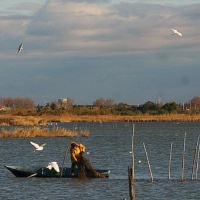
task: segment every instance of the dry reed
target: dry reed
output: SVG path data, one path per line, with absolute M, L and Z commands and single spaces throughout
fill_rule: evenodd
M 2 129 L 0 133 L 0 138 L 24 138 L 43 137 L 73 137 L 80 136 L 78 135 L 85 137 L 90 135 L 89 131 L 84 131 L 84 135 L 82 131 L 82 130 L 79 132 L 74 130 L 70 130 L 63 128 L 56 128 L 51 130 L 47 128 L 33 127 L 31 128 L 16 128 L 12 130 L 10 130 Z
M 88 130 L 80 130 L 80 135 L 83 137 L 88 137 L 90 133 Z
M 33 116 L 15 116 L 7 114 L 3 115 L 0 115 L 0 125 L 5 126 L 13 125 L 14 126 L 30 126 L 45 125 L 49 122 L 51 121 L 64 122 L 111 122 L 124 121 L 145 122 L 151 122 L 156 121 L 154 122 L 174 121 L 200 121 L 200 115 L 179 114 L 163 115 L 143 115 L 131 116 L 101 115 L 93 116 L 83 115 L 79 116 L 73 115 L 69 115 L 57 116 L 53 115 Z

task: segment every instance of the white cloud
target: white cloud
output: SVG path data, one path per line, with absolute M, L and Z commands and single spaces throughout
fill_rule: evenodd
M 192 19 L 198 19 L 198 12 L 193 12 L 199 9 L 195 7 L 176 8 L 157 5 L 145 4 L 139 4 L 123 3 L 116 5 L 102 4 L 79 1 L 69 1 L 55 0 L 49 1 L 40 9 L 35 14 L 32 18 L 23 18 L 23 16 L 16 18 L 2 19 L 1 24 L 5 33 L 13 39 L 22 38 L 27 43 L 30 54 L 37 52 L 36 56 L 41 52 L 41 56 L 52 54 L 59 55 L 68 52 L 70 57 L 73 53 L 77 56 L 82 54 L 83 48 L 85 53 L 91 54 L 106 55 L 123 54 L 130 54 L 131 51 L 152 50 L 169 48 L 174 46 L 176 40 L 176 46 L 184 48 L 192 42 L 194 24 L 197 31 L 197 26 L 198 20 L 189 21 Z M 184 32 L 184 39 L 172 37 L 171 32 L 171 28 L 177 28 Z
M 179 79 L 181 84 L 182 77 L 190 78 L 187 87 L 191 84 L 197 84 L 191 81 L 192 72 L 187 70 L 189 65 L 193 70 L 198 63 L 199 45 L 200 37 L 199 14 L 200 4 L 193 6 L 173 7 L 148 4 L 142 4 L 122 3 L 113 5 L 94 1 L 92 2 L 55 0 L 49 1 L 43 6 L 32 16 L 12 16 L 6 17 L 0 16 L 0 25 L 2 28 L 0 32 L 0 41 L 4 48 L 0 53 L 1 60 L 5 59 L 16 63 L 16 67 L 27 66 L 23 68 L 23 73 L 28 73 L 28 68 L 32 70 L 33 67 L 42 73 L 39 77 L 35 71 L 32 81 L 33 87 L 43 89 L 38 85 L 40 81 L 33 82 L 34 78 L 42 77 L 50 83 L 44 86 L 49 88 L 49 95 L 62 97 L 61 96 L 64 91 L 73 97 L 83 99 L 88 96 L 92 99 L 98 98 L 98 91 L 103 90 L 101 96 L 119 98 L 125 102 L 134 87 L 134 90 L 128 101 L 133 98 L 133 94 L 139 94 L 138 100 L 152 98 L 161 92 L 165 97 L 171 88 L 170 94 L 177 95 L 177 89 L 172 86 Z M 16 49 L 19 42 L 24 42 L 24 49 L 21 55 L 16 54 Z M 179 37 L 172 35 L 171 28 L 175 28 L 179 30 L 183 33 L 183 37 Z M 53 92 L 52 88 L 60 87 L 59 91 Z M 145 92 L 140 91 L 148 91 L 148 95 L 152 94 L 151 97 L 145 96 Z M 167 83 L 165 75 L 172 78 Z M 87 91 L 92 91 L 89 94 L 84 92 L 87 86 Z M 56 81 L 49 81 L 55 77 L 56 73 Z M 46 70 L 51 72 L 46 75 Z M 105 89 L 105 92 L 102 88 L 102 83 Z M 177 73 L 173 74 L 175 68 Z M 58 71 L 63 73 L 57 75 Z M 40 71 L 41 67 L 45 71 Z M 34 63 L 37 59 L 37 65 Z M 185 74 L 181 74 L 183 70 Z M 103 82 L 101 77 L 104 77 Z
M 156 16 L 152 10 L 151 11 L 150 16 L 147 8 L 143 8 L 145 12 L 141 15 L 130 11 L 130 6 L 134 11 L 139 10 L 133 7 L 136 5 L 126 4 L 122 4 L 117 7 L 110 7 L 100 4 L 77 3 L 71 2 L 66 4 L 58 1 L 51 1 L 35 14 L 27 29 L 27 34 L 33 37 L 38 37 L 40 45 L 45 38 L 48 42 L 49 46 L 53 46 L 55 48 L 47 48 L 51 51 L 53 49 L 57 51 L 69 50 L 77 51 L 76 53 L 83 49 L 88 50 L 88 53 L 96 51 L 103 51 L 108 54 L 111 50 L 119 52 L 119 49 L 124 50 L 123 47 L 131 49 L 141 49 L 141 41 L 147 40 L 145 43 L 152 43 L 148 40 L 152 37 L 152 29 L 158 28 L 159 24 L 152 24 L 156 21 Z M 155 20 L 151 22 L 151 18 L 155 18 Z M 135 42 L 134 47 L 131 41 Z M 145 48 L 150 48 L 147 44 Z M 147 17 L 143 18 L 145 14 Z

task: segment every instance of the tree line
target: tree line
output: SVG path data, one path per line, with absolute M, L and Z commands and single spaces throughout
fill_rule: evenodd
M 200 96 L 195 96 L 189 101 L 185 103 L 178 103 L 174 101 L 171 101 L 164 104 L 160 102 L 147 101 L 146 103 L 139 105 L 131 105 L 123 102 L 117 103 L 111 98 L 107 99 L 101 98 L 96 99 L 91 105 L 79 105 L 75 104 L 73 99 L 69 98 L 66 98 L 65 101 L 60 100 L 58 101 L 53 101 L 44 105 L 35 105 L 35 102 L 30 98 L 23 98 L 19 97 L 15 98 L 0 98 L 0 108 L 1 113 L 7 113 L 19 115 L 62 115 L 66 113 L 76 115 L 147 115 L 151 115 L 174 114 L 200 114 Z

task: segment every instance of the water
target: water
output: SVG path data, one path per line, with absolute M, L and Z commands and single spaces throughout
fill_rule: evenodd
M 61 127 L 66 127 L 70 129 L 76 126 L 81 129 L 86 128 L 90 131 L 90 137 L 62 138 L 52 138 L 0 139 L 0 184 L 1 190 L 0 195 L 0 199 L 13 200 L 17 199 L 35 200 L 61 200 L 65 199 L 98 200 L 119 200 L 125 197 L 129 200 L 129 190 L 127 169 L 132 162 L 131 152 L 132 123 L 128 122 L 121 122 L 119 123 L 65 123 L 57 124 Z M 200 193 L 200 181 L 190 181 L 192 169 L 193 155 L 200 129 L 200 122 L 149 122 L 141 123 L 139 122 L 135 124 L 135 138 L 134 142 L 135 158 L 135 180 L 136 200 L 149 199 L 153 200 L 162 199 L 199 199 Z M 84 154 L 90 160 L 94 167 L 98 168 L 111 170 L 110 178 L 106 179 L 90 179 L 86 180 L 70 179 L 42 178 L 15 178 L 3 165 L 46 165 L 52 161 L 57 161 L 61 167 L 64 155 L 67 147 L 72 140 L 85 144 L 86 150 L 90 154 Z M 181 182 L 182 157 L 184 136 L 187 132 L 186 139 L 185 165 L 184 176 L 187 182 Z M 144 150 L 143 143 L 145 143 L 153 174 L 154 182 L 150 182 L 150 178 Z M 171 142 L 173 142 L 173 147 L 171 176 L 172 180 L 168 182 L 168 169 L 169 155 Z M 33 141 L 40 144 L 47 143 L 44 151 L 34 153 L 34 147 L 28 142 Z M 70 166 L 70 158 L 68 153 L 65 165 Z

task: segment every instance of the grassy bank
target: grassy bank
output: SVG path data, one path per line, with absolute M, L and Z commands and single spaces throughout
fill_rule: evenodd
M 89 134 L 90 134 L 88 130 L 70 130 L 63 128 L 55 128 L 51 130 L 47 128 L 33 127 L 31 128 L 16 128 L 12 130 L 10 130 L 2 129 L 0 132 L 0 138 L 25 138 L 44 137 L 76 137 L 80 135 L 80 136 L 85 137 L 89 136 Z
M 122 121 L 143 122 L 162 122 L 169 121 L 167 122 L 177 121 L 175 122 L 186 121 L 190 122 L 193 121 L 200 121 L 200 115 L 192 115 L 194 116 L 186 115 L 163 115 L 157 116 L 159 115 L 153 116 L 148 115 L 142 116 L 116 116 L 108 115 L 88 116 L 84 115 L 80 116 L 67 115 L 63 116 L 20 116 L 4 115 L 0 115 L 0 126 L 29 126 L 29 128 L 16 128 L 12 130 L 7 131 L 6 129 L 1 129 L 0 133 L 0 138 L 17 137 L 15 138 L 41 137 L 72 137 L 81 136 L 86 137 L 90 134 L 88 130 L 81 130 L 83 129 L 75 130 L 69 130 L 62 128 L 55 127 L 51 130 L 47 128 L 41 128 L 37 125 L 45 125 L 49 122 L 118 122 Z
M 188 122 L 195 121 L 200 121 L 200 115 L 177 115 L 173 114 L 175 115 L 157 115 L 153 116 L 149 115 L 137 116 L 122 116 L 106 115 L 88 116 L 84 115 L 78 116 L 71 115 L 57 116 L 52 115 L 46 116 L 20 116 L 4 115 L 0 115 L 0 125 L 3 126 L 7 126 L 12 125 L 16 126 L 21 125 L 27 126 L 46 125 L 47 123 L 52 121 L 57 122 L 112 122 L 125 121 L 142 122 L 146 122 L 151 121 L 149 122 L 156 121 L 154 122 L 173 121 L 190 121 Z

